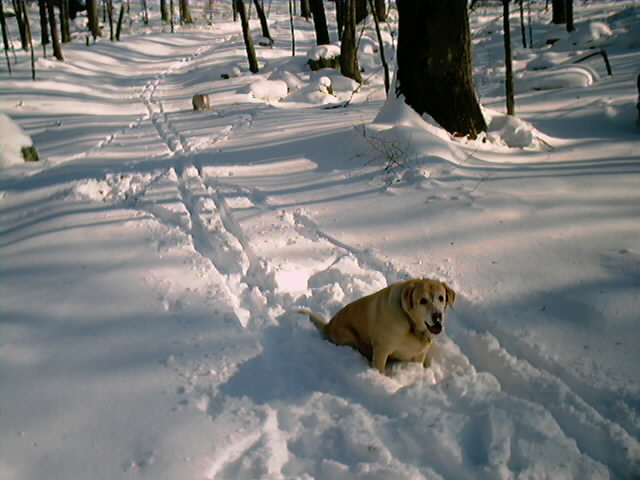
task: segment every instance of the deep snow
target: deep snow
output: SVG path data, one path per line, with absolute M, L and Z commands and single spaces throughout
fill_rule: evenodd
M 15 74 L 0 71 L 0 107 L 30 136 L 44 160 L 36 164 L 7 164 L 0 171 L 0 479 L 152 478 L 241 479 L 384 479 L 637 478 L 640 474 L 640 333 L 640 139 L 636 121 L 635 77 L 640 60 L 640 16 L 636 1 L 576 3 L 577 33 L 570 36 L 548 24 L 550 13 L 534 8 L 534 49 L 515 48 L 517 118 L 504 117 L 501 8 L 480 7 L 472 16 L 477 89 L 491 129 L 478 141 L 455 139 L 396 100 L 385 102 L 373 28 L 365 30 L 359 55 L 368 84 L 354 92 L 355 84 L 332 71 L 308 72 L 304 64 L 315 39 L 311 23 L 296 18 L 297 56 L 292 58 L 286 3 L 274 3 L 270 15 L 275 48 L 259 48 L 260 74 L 248 74 L 239 24 L 231 23 L 227 3 L 217 2 L 213 25 L 205 25 L 198 2 L 193 2 L 199 25 L 170 34 L 158 26 L 156 11 L 146 32 L 138 20 L 122 42 L 64 45 L 65 63 L 38 58 L 38 81 L 31 83 L 28 56 L 19 51 Z M 397 363 L 382 377 L 354 351 L 328 344 L 293 307 L 305 307 L 329 316 L 346 303 L 410 275 L 443 278 L 458 291 L 458 301 L 435 348 L 433 368 Z M 607 48 L 614 74 L 609 77 L 599 56 L 573 66 L 592 46 Z M 190 96 L 208 92 L 214 110 L 194 113 Z M 392 58 L 393 37 L 386 28 L 387 56 Z M 519 25 L 513 12 L 514 47 L 519 40 Z M 561 38 L 552 48 L 546 38 Z

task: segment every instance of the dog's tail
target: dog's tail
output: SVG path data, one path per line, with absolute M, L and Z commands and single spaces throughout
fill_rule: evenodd
M 325 329 L 327 323 L 324 318 L 320 315 L 307 309 L 300 309 L 296 310 L 296 314 L 297 313 L 309 316 L 309 318 L 319 331 L 322 334 L 326 336 Z

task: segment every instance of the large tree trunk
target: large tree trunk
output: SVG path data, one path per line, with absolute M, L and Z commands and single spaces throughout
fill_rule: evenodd
M 421 115 L 426 113 L 432 116 L 441 126 L 454 135 L 476 137 L 478 133 L 486 130 L 486 125 L 476 98 L 473 82 L 471 63 L 471 45 L 466 1 L 458 0 L 445 2 L 441 0 L 397 0 L 399 15 L 399 35 L 397 51 L 397 77 L 396 94 L 404 96 L 405 102 Z
M 322 45 L 331 43 L 328 31 L 325 12 L 323 4 L 323 0 L 310 0 L 310 6 L 313 18 L 317 45 Z
M 181 23 L 188 24 L 194 23 L 190 11 L 189 0 L 180 0 L 179 5 L 180 12 L 181 18 Z
M 249 23 L 244 3 L 244 0 L 233 0 L 241 20 L 243 34 L 250 70 L 253 73 L 257 73 L 259 69 L 250 29 Z
M 351 78 L 361 84 L 362 80 L 357 57 L 356 22 L 356 17 L 355 0 L 346 0 L 344 10 L 344 29 L 342 37 L 340 59 L 341 71 L 342 75 Z
M 566 5 L 565 0 L 552 0 L 552 23 L 557 24 L 566 24 Z
M 167 3 L 167 0 L 160 0 L 160 4 L 161 18 L 163 22 L 168 23 L 169 23 L 169 11 Z

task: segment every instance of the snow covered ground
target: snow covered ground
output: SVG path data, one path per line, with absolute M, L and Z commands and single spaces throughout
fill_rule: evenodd
M 501 9 L 481 7 L 472 15 L 476 84 L 491 130 L 477 141 L 455 140 L 396 101 L 385 102 L 373 28 L 366 28 L 359 53 L 367 84 L 354 93 L 354 84 L 331 71 L 310 74 L 304 65 L 314 41 L 313 24 L 296 17 L 296 57 L 292 57 L 286 2 L 274 2 L 269 16 L 276 48 L 259 48 L 260 74 L 248 73 L 239 24 L 231 22 L 227 2 L 217 2 L 212 27 L 195 7 L 199 25 L 163 33 L 152 10 L 152 26 L 145 31 L 139 21 L 119 44 L 103 40 L 87 48 L 81 40 L 64 46 L 65 62 L 38 58 L 38 81 L 31 82 L 28 55 L 18 51 L 14 75 L 0 70 L 0 106 L 32 139 L 43 162 L 3 165 L 0 174 L 0 476 L 4 479 L 512 479 L 640 479 L 640 133 L 637 124 L 635 77 L 640 61 L 640 9 L 635 1 L 575 3 L 577 32 L 571 36 L 548 25 L 550 13 L 534 8 L 534 49 L 521 49 L 517 16 L 513 17 L 518 118 L 504 118 Z M 290 312 L 301 306 L 329 316 L 344 304 L 396 280 L 426 275 L 447 281 L 459 293 L 429 370 L 410 364 L 394 364 L 386 376 L 378 375 L 357 352 L 325 342 L 306 318 Z M 593 47 L 607 49 L 614 75 L 608 77 L 601 56 L 573 65 Z M 210 94 L 212 111 L 192 111 L 190 97 L 198 92 Z M 385 27 L 388 58 L 394 38 Z

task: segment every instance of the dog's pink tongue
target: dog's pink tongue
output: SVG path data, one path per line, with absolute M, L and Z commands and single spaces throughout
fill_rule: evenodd
M 438 323 L 432 326 L 428 326 L 429 331 L 434 334 L 438 334 L 441 333 L 442 329 L 442 325 Z

